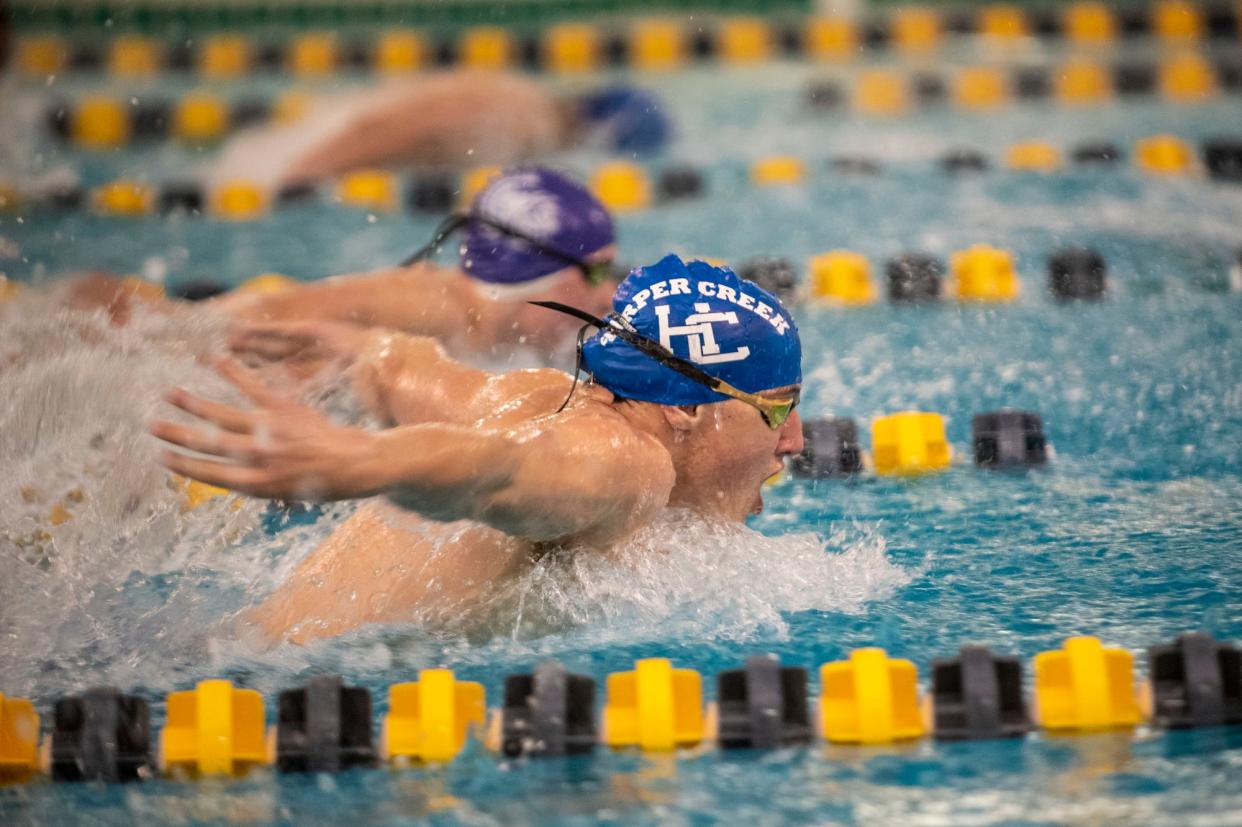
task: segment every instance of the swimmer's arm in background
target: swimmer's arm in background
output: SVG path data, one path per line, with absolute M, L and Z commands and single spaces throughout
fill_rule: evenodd
M 553 369 L 526 370 L 495 374 L 469 366 L 450 358 L 438 342 L 430 338 L 403 334 L 381 328 L 364 328 L 344 323 L 319 321 L 250 326 L 234 333 L 229 342 L 233 354 L 250 365 L 278 361 L 297 376 L 305 376 L 334 363 L 348 374 L 355 395 L 371 413 L 388 425 L 442 422 L 469 425 L 487 417 L 492 424 L 551 413 L 557 409 L 569 391 L 570 377 Z
M 461 283 L 462 278 L 453 271 L 431 265 L 420 264 L 409 267 L 390 268 L 369 273 L 337 276 L 272 294 L 234 294 L 213 300 L 210 305 L 241 323 L 324 320 L 347 322 L 364 326 L 377 326 L 445 339 L 460 335 L 469 324 L 483 298 Z
M 335 131 L 307 147 L 284 174 L 284 182 L 307 182 L 332 177 L 352 169 L 399 164 L 450 165 L 505 163 L 555 150 L 565 142 L 566 127 L 558 98 L 546 84 L 518 73 L 458 70 L 422 74 L 415 80 L 394 80 L 357 101 Z

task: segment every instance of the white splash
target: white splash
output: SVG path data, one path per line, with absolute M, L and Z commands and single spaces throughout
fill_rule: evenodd
M 112 327 L 104 317 L 54 311 L 40 291 L 28 291 L 0 324 L 0 374 L 6 389 L 0 403 L 0 555 L 6 574 L 0 581 L 0 661 L 6 664 L 6 691 L 43 695 L 88 683 L 163 687 L 252 664 L 258 682 L 275 682 L 312 661 L 336 660 L 351 673 L 374 671 L 430 656 L 467 663 L 534 650 L 553 653 L 559 648 L 633 643 L 666 638 L 735 640 L 788 634 L 788 614 L 811 610 L 857 612 L 908 582 L 913 574 L 888 560 L 883 539 L 865 527 L 842 530 L 826 540 L 809 532 L 769 538 L 743 526 L 712 523 L 684 512 L 672 512 L 611 555 L 569 550 L 551 552 L 518 578 L 493 589 L 479 605 L 446 622 L 367 628 L 306 648 L 289 645 L 267 652 L 235 640 L 234 616 L 263 598 L 354 509 L 352 504 L 339 504 L 315 522 L 270 535 L 259 527 L 266 503 L 225 495 L 187 511 L 182 494 L 155 460 L 159 446 L 144 431 L 148 419 L 173 412 L 159 400 L 165 390 L 179 384 L 214 398 L 241 402 L 200 357 L 220 348 L 220 329 L 208 318 L 137 315 L 126 328 Z M 349 406 L 329 395 L 324 400 L 335 414 Z

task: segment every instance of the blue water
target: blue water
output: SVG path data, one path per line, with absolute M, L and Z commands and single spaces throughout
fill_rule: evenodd
M 1128 165 L 1041 175 L 1000 171 L 953 179 L 933 161 L 948 147 L 976 146 L 999 160 L 1008 142 L 1035 137 L 1063 146 L 1170 131 L 1191 139 L 1238 130 L 1242 103 L 1226 97 L 1194 108 L 1144 101 L 1070 112 L 1050 104 L 961 117 L 943 109 L 892 121 L 812 116 L 799 110 L 806 69 L 746 72 L 691 71 L 666 81 L 682 127 L 671 157 L 707 167 L 710 197 L 621 217 L 622 257 L 644 263 L 668 249 L 735 260 L 758 253 L 805 257 L 840 246 L 868 254 L 878 279 L 883 258 L 909 248 L 946 255 L 975 242 L 1013 250 L 1024 291 L 1013 305 L 838 308 L 801 305 L 796 312 L 806 346 L 804 416 L 853 416 L 865 427 L 875 415 L 912 408 L 943 413 L 957 457 L 949 472 L 912 480 L 784 481 L 765 493 L 766 509 L 747 532 L 721 532 L 683 518 L 670 519 L 662 547 L 636 549 L 632 568 L 591 560 L 568 572 L 550 565 L 525 578 L 517 590 L 551 620 L 502 611 L 492 638 L 410 627 L 368 628 L 317 646 L 258 652 L 230 640 L 228 616 L 259 598 L 351 510 L 345 505 L 275 533 L 262 504 L 178 513 L 175 496 L 142 470 L 152 450 L 139 433 L 160 389 L 174 382 L 220 389 L 185 349 L 150 345 L 173 337 L 158 321 L 122 333 L 107 354 L 54 338 L 55 320 L 0 315 L 0 344 L 42 342 L 48 356 L 17 375 L 16 400 L 36 399 L 36 379 L 55 387 L 60 428 L 39 438 L 11 409 L 0 408 L 0 447 L 15 469 L 1 485 L 81 479 L 97 509 L 58 529 L 40 569 L 0 536 L 0 554 L 19 559 L 0 591 L 2 691 L 34 698 L 46 714 L 56 694 L 107 681 L 159 701 L 165 692 L 221 675 L 265 691 L 270 712 L 276 692 L 320 671 L 337 671 L 373 691 L 380 716 L 389 686 L 428 666 L 448 665 L 498 698 L 504 676 L 551 655 L 600 680 L 643 656 L 667 656 L 708 676 L 762 650 L 811 669 L 861 646 L 879 645 L 921 667 L 971 641 L 1029 658 L 1074 634 L 1091 634 L 1136 653 L 1194 628 L 1237 642 L 1242 632 L 1242 295 L 1228 291 L 1228 263 L 1242 239 L 1242 189 L 1195 179 L 1151 180 Z M 602 752 L 587 761 L 499 762 L 476 743 L 448 767 L 299 779 L 259 773 L 246 780 L 188 784 L 157 780 L 129 789 L 38 784 L 0 790 L 3 823 L 245 822 L 620 823 L 796 822 L 882 824 L 1242 823 L 1242 735 L 1237 731 L 1139 732 L 1135 734 L 866 749 L 816 747 L 765 754 L 697 753 L 666 761 Z M 20 247 L 20 257 L 2 262 L 8 275 L 36 281 L 81 266 L 236 282 L 270 269 L 305 278 L 387 264 L 423 240 L 437 220 L 309 205 L 241 225 L 196 218 L 124 220 L 88 216 L 0 215 L 0 235 Z M 1046 468 L 1021 474 L 976 471 L 969 458 L 970 416 L 1004 405 L 1039 411 L 1055 454 Z M 836 177 L 817 164 L 807 186 L 756 191 L 744 179 L 745 162 L 768 152 L 792 152 L 811 159 L 862 152 L 886 162 L 879 177 Z M 1095 305 L 1059 305 L 1044 295 L 1047 254 L 1080 242 L 1097 247 L 1109 263 L 1110 297 Z M 164 146 L 152 158 L 133 150 L 99 158 L 59 149 L 42 164 L 71 164 L 89 182 L 123 172 L 161 178 L 182 173 L 192 154 Z M 92 465 L 83 446 L 91 415 L 115 412 L 122 444 Z M 142 519 L 110 503 L 114 489 L 140 499 Z M 585 171 L 594 159 L 581 152 L 562 160 Z M 5 525 L 29 528 L 23 511 Z

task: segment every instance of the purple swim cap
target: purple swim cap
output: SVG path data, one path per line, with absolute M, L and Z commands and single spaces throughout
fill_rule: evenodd
M 473 278 L 493 284 L 512 284 L 524 282 L 558 271 L 614 242 L 615 234 L 612 219 L 605 207 L 581 184 L 562 174 L 543 167 L 510 169 L 488 184 L 475 199 L 471 207 L 460 251 L 462 269 Z M 505 232 L 493 225 L 498 225 L 535 240 L 536 244 Z

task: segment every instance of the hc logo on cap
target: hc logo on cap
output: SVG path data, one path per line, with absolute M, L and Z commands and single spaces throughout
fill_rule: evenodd
M 694 308 L 697 312 L 686 317 L 683 325 L 673 327 L 669 325 L 670 306 L 661 304 L 654 308 L 658 319 L 660 343 L 672 352 L 671 336 L 687 336 L 690 361 L 699 364 L 712 364 L 745 360 L 750 354 L 749 346 L 742 346 L 734 351 L 723 353 L 716 341 L 713 323 L 722 322 L 734 325 L 739 324 L 736 312 L 711 312 L 708 303 L 695 303 Z

